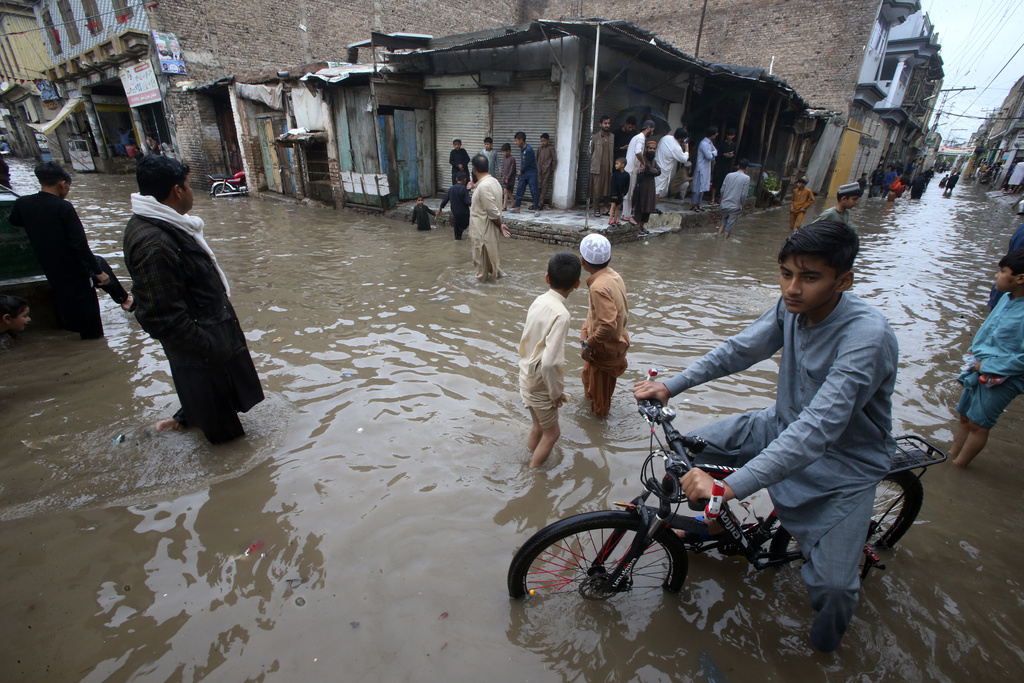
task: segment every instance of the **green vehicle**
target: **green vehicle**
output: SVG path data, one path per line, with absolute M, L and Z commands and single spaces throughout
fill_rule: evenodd
M 33 249 L 23 228 L 11 225 L 9 218 L 17 196 L 4 187 L 0 192 L 0 289 L 6 293 L 13 288 L 20 289 L 30 289 L 45 281 L 45 277 Z

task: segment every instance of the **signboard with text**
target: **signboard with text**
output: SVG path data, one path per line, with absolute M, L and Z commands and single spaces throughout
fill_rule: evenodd
M 119 74 L 130 106 L 135 107 L 161 101 L 159 88 L 156 81 L 155 74 L 149 62 L 144 62 L 121 70 Z

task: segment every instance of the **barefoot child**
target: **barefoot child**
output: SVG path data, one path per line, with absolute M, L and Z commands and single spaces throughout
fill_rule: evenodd
M 612 174 L 610 196 L 611 204 L 609 225 L 616 225 L 620 222 L 624 198 L 629 189 L 630 176 L 625 170 L 625 166 L 626 162 L 625 158 L 621 157 L 614 161 L 614 170 Z
M 538 467 L 545 462 L 559 436 L 558 409 L 569 397 L 564 393 L 563 365 L 565 344 L 569 329 L 569 314 L 565 304 L 568 295 L 580 285 L 581 260 L 572 252 L 559 252 L 549 260 L 546 279 L 550 289 L 535 299 L 528 312 L 520 343 L 520 393 L 532 419 L 532 426 L 527 445 L 532 454 L 530 468 Z
M 1024 279 L 1024 249 L 1016 249 L 999 260 L 999 272 L 995 286 L 998 291 L 1005 292 L 981 326 L 969 350 L 968 362 L 973 362 L 958 379 L 964 388 L 957 410 L 959 414 L 959 427 L 949 454 L 956 466 L 966 467 L 985 445 L 990 431 L 1003 411 L 1016 396 L 1024 392 Z
M 812 191 L 806 187 L 808 182 L 807 177 L 802 177 L 797 180 L 795 189 L 792 195 L 790 215 L 790 228 L 791 232 L 800 228 L 806 211 L 815 203 L 815 197 Z
M 515 160 L 511 155 L 511 147 L 510 143 L 503 143 L 501 150 L 503 161 L 500 180 L 504 189 L 502 210 L 505 211 L 510 203 L 513 199 L 515 187 L 516 175 L 516 164 Z

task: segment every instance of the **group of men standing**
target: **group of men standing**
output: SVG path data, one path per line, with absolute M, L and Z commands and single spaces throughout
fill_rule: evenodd
M 590 144 L 590 193 L 593 203 L 595 216 L 603 216 L 602 205 L 621 203 L 623 221 L 633 223 L 639 220 L 635 207 L 637 186 L 647 166 L 652 165 L 660 170 L 654 182 L 657 199 L 680 196 L 689 177 L 687 170 L 692 166 L 693 174 L 689 189 L 692 210 L 701 212 L 704 194 L 710 191 L 713 204 L 716 192 L 720 190 L 726 176 L 735 167 L 736 145 L 736 131 L 729 129 L 723 142 L 717 143 L 718 127 L 710 126 L 697 148 L 692 165 L 689 151 L 689 134 L 686 128 L 680 127 L 673 132 L 657 138 L 653 164 L 645 160 L 644 154 L 648 140 L 655 138 L 655 121 L 645 121 L 640 128 L 635 117 L 629 116 L 618 130 L 611 131 L 611 116 L 601 116 L 599 128 L 592 136 Z M 628 190 L 619 195 L 614 181 L 618 160 L 629 178 Z

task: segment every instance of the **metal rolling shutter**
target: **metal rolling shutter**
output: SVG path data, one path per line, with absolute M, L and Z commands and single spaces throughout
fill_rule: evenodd
M 436 175 L 436 190 L 438 194 L 446 193 L 451 184 L 451 167 L 448 162 L 453 138 L 459 137 L 463 143 L 463 147 L 471 157 L 483 149 L 483 138 L 490 134 L 490 119 L 489 96 L 487 90 L 438 90 L 436 94 L 435 123 Z
M 493 122 L 493 136 L 495 147 L 500 150 L 502 144 L 508 143 L 512 144 L 512 152 L 519 170 L 519 151 L 514 143 L 513 135 L 520 130 L 526 134 L 527 142 L 535 149 L 540 146 L 540 134 L 549 133 L 552 145 L 556 144 L 558 86 L 550 82 L 550 77 L 518 79 L 513 87 L 492 89 Z M 529 188 L 524 195 L 524 205 L 528 196 L 532 204 Z

